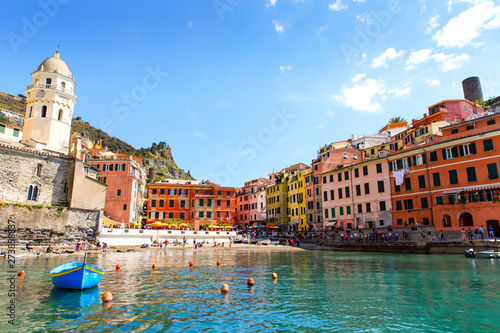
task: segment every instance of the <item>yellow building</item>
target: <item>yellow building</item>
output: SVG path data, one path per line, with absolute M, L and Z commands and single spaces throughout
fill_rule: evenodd
M 266 189 L 266 196 L 267 226 L 279 226 L 282 230 L 287 229 L 288 223 L 288 217 L 287 213 L 288 209 L 287 195 L 288 177 L 288 173 L 283 173 L 279 174 L 274 174 L 269 184 Z
M 289 224 L 293 226 L 293 230 L 298 231 L 307 231 L 306 211 L 305 188 L 305 170 L 300 170 L 298 171 L 292 171 L 290 177 L 288 187 L 288 216 Z

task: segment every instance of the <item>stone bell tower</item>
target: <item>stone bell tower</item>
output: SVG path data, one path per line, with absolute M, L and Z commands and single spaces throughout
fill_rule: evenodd
M 76 102 L 76 97 L 73 91 L 75 83 L 71 73 L 65 62 L 61 59 L 58 50 L 55 55 L 44 60 L 40 65 L 37 70 L 32 73 L 32 84 L 28 86 L 26 90 L 27 98 L 27 104 L 22 143 L 35 148 L 67 154 L 69 150 L 69 146 L 72 116 Z

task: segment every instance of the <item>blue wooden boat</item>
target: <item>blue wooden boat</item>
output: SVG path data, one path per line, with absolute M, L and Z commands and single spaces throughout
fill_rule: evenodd
M 105 272 L 103 269 L 92 265 L 86 264 L 85 260 L 86 256 L 85 254 L 84 262 L 70 262 L 55 268 L 50 271 L 50 275 L 53 285 L 59 288 L 70 289 L 76 289 L 80 290 L 94 287 L 98 285 L 102 278 Z

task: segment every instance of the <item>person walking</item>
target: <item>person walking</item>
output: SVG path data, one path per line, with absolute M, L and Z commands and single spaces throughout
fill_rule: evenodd
M 481 235 L 481 239 L 484 239 L 484 230 L 482 224 L 479 229 L 480 235 Z
M 477 227 L 476 226 L 475 231 L 476 239 L 479 239 L 479 231 Z
M 442 241 L 446 241 L 446 239 L 445 239 L 443 230 L 441 230 L 440 235 L 440 240 Z
M 494 236 L 494 230 L 492 225 L 491 225 L 488 227 L 489 237 L 493 238 Z
M 473 232 L 471 228 L 469 226 L 468 233 L 468 240 L 471 241 L 473 240 Z
M 461 232 L 463 240 L 464 242 L 466 239 L 465 230 L 466 229 L 462 228 Z

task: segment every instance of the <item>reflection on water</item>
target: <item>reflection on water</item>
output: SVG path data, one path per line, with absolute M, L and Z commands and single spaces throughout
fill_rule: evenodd
M 197 251 L 185 249 L 185 251 L 169 250 L 166 254 L 159 250 L 88 256 L 88 262 L 105 269 L 106 273 L 99 287 L 84 291 L 65 291 L 53 287 L 48 272 L 57 265 L 84 258 L 74 257 L 36 258 L 18 258 L 17 265 L 26 271 L 26 277 L 17 279 L 17 331 L 76 331 L 93 332 L 114 331 L 121 332 L 202 331 L 206 330 L 221 331 L 403 331 L 422 332 L 499 331 L 500 285 L 500 260 L 467 259 L 462 256 L 443 256 L 310 252 L 282 252 L 220 249 Z M 101 303 L 101 294 L 108 289 L 113 293 L 113 302 L 108 304 Z M 0 332 L 13 330 L 3 315 L 0 319 Z M 219 293 L 223 282 L 229 285 L 230 293 L 226 295 Z M 3 291 L 8 289 L 6 279 L 1 279 L 0 287 Z M 9 299 L 2 296 L 0 303 L 4 310 Z M 246 283 L 250 276 L 256 281 L 251 288 Z M 7 262 L 1 259 L 0 266 L 7 272 Z M 272 271 L 278 274 L 278 281 L 271 280 Z M 117 263 L 122 265 L 121 271 L 114 270 Z M 158 265 L 157 270 L 150 269 L 153 263 Z M 194 261 L 194 267 L 189 267 L 189 261 Z M 221 267 L 216 267 L 217 260 L 221 261 Z

